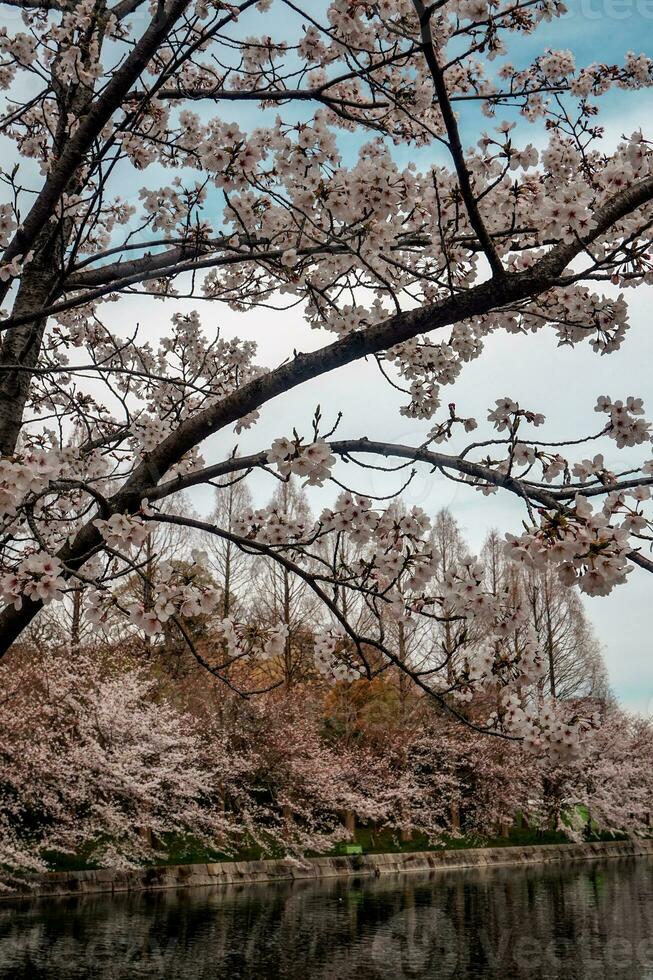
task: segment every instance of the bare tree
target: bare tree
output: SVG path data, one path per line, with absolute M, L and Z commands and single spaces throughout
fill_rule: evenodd
M 550 568 L 517 567 L 506 561 L 503 545 L 497 532 L 492 530 L 486 539 L 482 553 L 491 590 L 496 591 L 506 588 L 514 588 L 528 608 L 528 619 L 537 632 L 542 653 L 546 661 L 546 672 L 541 684 L 553 697 L 565 700 L 588 698 L 604 701 L 610 698 L 608 679 L 599 644 L 578 595 L 563 586 L 558 577 Z
M 256 576 L 253 580 L 253 592 L 250 609 L 253 620 L 267 627 L 283 627 L 283 649 L 277 663 L 269 664 L 273 672 L 280 671 L 285 687 L 289 688 L 298 680 L 304 678 L 311 665 L 309 657 L 313 633 L 320 625 L 320 603 L 304 581 L 296 576 L 288 569 L 269 559 L 259 560 Z M 312 523 L 307 497 L 294 480 L 279 484 L 270 502 L 271 509 L 283 524 L 298 522 L 308 528 Z
M 249 608 L 252 602 L 256 575 L 256 563 L 239 549 L 233 540 L 220 538 L 213 535 L 206 535 L 206 542 L 213 576 L 220 585 L 222 596 L 221 611 L 223 618 L 238 614 L 241 608 Z M 210 519 L 216 525 L 230 532 L 235 532 L 238 520 L 252 505 L 252 496 L 245 482 L 237 482 L 215 489 L 215 506 Z

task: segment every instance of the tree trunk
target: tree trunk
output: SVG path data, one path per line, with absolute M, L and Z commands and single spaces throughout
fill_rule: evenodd
M 284 568 L 282 573 L 283 577 L 283 588 L 284 592 L 283 603 L 283 611 L 284 623 L 288 630 L 284 646 L 284 676 L 286 689 L 289 689 L 292 683 L 292 655 L 290 629 L 290 579 L 288 571 Z
M 459 833 L 461 828 L 460 810 L 458 802 L 455 801 L 451 803 L 450 812 L 451 828 L 454 833 Z
M 73 605 L 71 631 L 71 649 L 79 648 L 80 642 L 81 614 L 82 596 L 82 591 L 81 587 L 76 587 L 73 591 Z
M 25 406 L 29 393 L 33 371 L 39 359 L 47 317 L 23 325 L 10 328 L 5 333 L 0 346 L 0 455 L 10 456 L 15 452 L 23 421 Z M 37 312 L 47 304 L 56 281 L 56 271 L 54 267 L 54 257 L 50 256 L 47 262 L 34 259 L 24 272 L 11 314 L 16 317 Z M 49 246 L 46 242 L 40 243 L 41 248 Z

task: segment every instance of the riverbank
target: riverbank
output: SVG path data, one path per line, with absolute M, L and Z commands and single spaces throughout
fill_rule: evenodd
M 108 893 L 271 882 L 293 880 L 359 876 L 376 876 L 417 871 L 435 872 L 441 870 L 561 863 L 583 860 L 625 857 L 653 856 L 653 839 L 463 849 L 439 851 L 316 857 L 301 861 L 287 859 L 191 864 L 116 871 L 106 869 L 47 873 L 36 877 L 18 891 L 0 893 L 0 898 L 10 899 L 20 897 L 53 897 L 99 893 Z

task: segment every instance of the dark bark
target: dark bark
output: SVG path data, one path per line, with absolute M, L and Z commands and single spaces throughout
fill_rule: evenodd
M 15 451 L 23 420 L 24 410 L 31 384 L 32 372 L 38 361 L 47 319 L 45 317 L 7 331 L 0 346 L 0 455 L 12 455 Z M 37 259 L 23 275 L 14 306 L 14 312 L 34 311 L 45 306 L 57 276 L 51 265 L 47 266 Z
M 363 331 L 357 331 L 311 354 L 297 354 L 292 360 L 253 380 L 219 402 L 185 421 L 138 466 L 122 488 L 108 502 L 112 512 L 137 512 L 148 489 L 157 484 L 181 457 L 209 436 L 260 407 L 271 399 L 308 381 L 368 355 L 384 350 L 418 335 L 537 296 L 558 283 L 569 263 L 616 222 L 653 198 L 653 177 L 647 177 L 613 197 L 597 214 L 594 229 L 585 239 L 559 245 L 527 270 L 484 282 L 466 291 L 417 310 L 401 313 Z M 90 520 L 57 555 L 70 570 L 76 570 L 103 545 L 99 532 Z M 27 599 L 18 611 L 13 606 L 0 613 L 0 656 L 5 653 L 41 608 L 41 604 Z M 511 490 L 524 495 L 517 480 Z M 643 558 L 639 564 L 648 562 L 653 570 L 653 562 Z

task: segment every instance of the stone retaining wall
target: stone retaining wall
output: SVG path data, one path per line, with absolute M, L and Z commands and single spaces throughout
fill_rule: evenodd
M 0 893 L 3 898 L 74 895 L 107 892 L 112 893 L 132 891 L 306 879 L 317 879 L 344 876 L 377 876 L 381 874 L 514 865 L 544 864 L 613 857 L 629 857 L 653 855 L 653 839 L 574 844 L 517 846 L 392 854 L 378 854 L 311 858 L 301 862 L 287 859 L 195 864 L 121 871 L 99 870 L 48 873 L 35 879 L 20 892 Z

